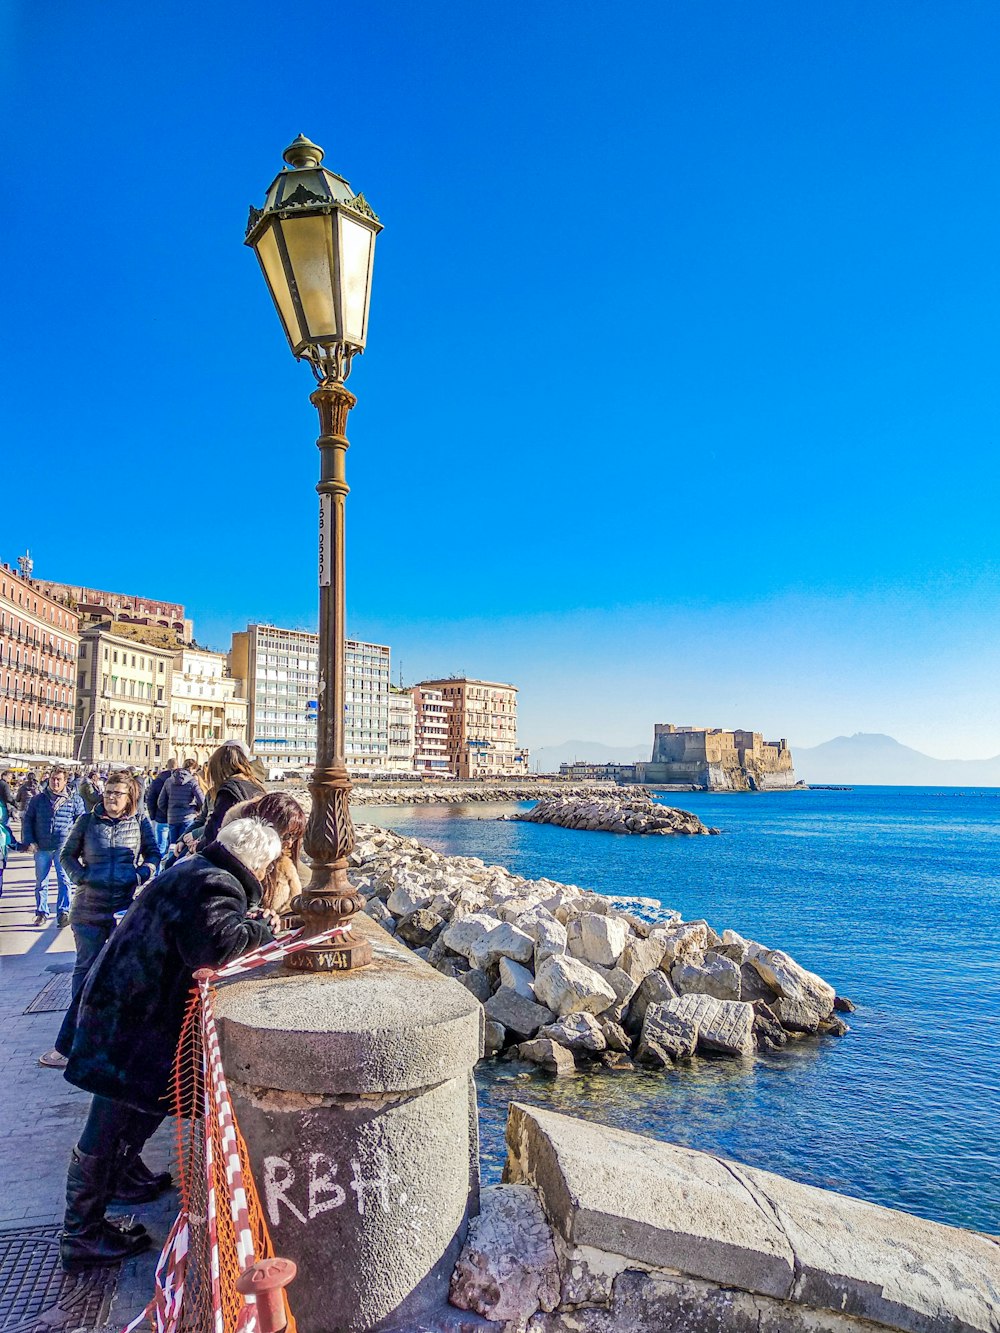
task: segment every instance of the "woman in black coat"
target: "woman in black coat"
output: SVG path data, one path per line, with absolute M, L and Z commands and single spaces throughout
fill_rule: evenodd
M 254 764 L 240 744 L 228 741 L 219 747 L 210 757 L 206 766 L 208 789 L 204 820 L 196 824 L 184 835 L 182 842 L 188 850 L 193 851 L 205 846 L 215 840 L 225 821 L 226 814 L 238 804 L 264 795 L 265 789 L 255 773 Z
M 150 1243 L 147 1233 L 126 1234 L 110 1225 L 103 1214 L 113 1195 L 122 1199 L 119 1182 L 145 1179 L 148 1199 L 164 1186 L 142 1164 L 138 1153 L 169 1111 L 169 1087 L 176 1049 L 192 985 L 192 973 L 202 967 L 216 968 L 271 940 L 278 920 L 261 906 L 261 877 L 281 852 L 281 837 L 271 825 L 251 818 L 234 820 L 202 854 L 189 857 L 155 879 L 137 898 L 113 934 L 67 1014 L 55 1046 L 67 1058 L 66 1079 L 94 1095 L 88 1118 L 71 1160 L 67 1182 L 67 1207 L 61 1246 L 62 1266 L 68 1271 L 116 1261 L 144 1249 Z

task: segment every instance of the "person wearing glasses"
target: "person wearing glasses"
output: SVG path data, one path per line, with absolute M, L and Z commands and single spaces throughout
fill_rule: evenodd
M 60 855 L 63 870 L 75 887 L 70 919 L 76 947 L 76 961 L 72 981 L 72 994 L 76 996 L 93 964 L 115 926 L 115 917 L 130 906 L 138 888 L 153 877 L 161 859 L 155 832 L 149 819 L 138 808 L 138 785 L 127 771 L 112 773 L 101 798 L 90 813 L 79 818 L 70 831 Z

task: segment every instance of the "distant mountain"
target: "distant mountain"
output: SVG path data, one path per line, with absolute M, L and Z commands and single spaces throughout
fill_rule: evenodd
M 530 765 L 532 772 L 558 772 L 560 765 L 578 760 L 595 763 L 630 763 L 639 760 L 649 760 L 651 748 L 649 741 L 630 746 L 611 746 L 592 741 L 571 740 L 557 746 L 545 746 L 531 752 Z
M 939 760 L 903 745 L 889 735 L 858 733 L 852 736 L 841 736 L 814 747 L 792 747 L 796 775 L 806 783 L 916 786 L 1000 787 L 1000 756 L 982 760 Z

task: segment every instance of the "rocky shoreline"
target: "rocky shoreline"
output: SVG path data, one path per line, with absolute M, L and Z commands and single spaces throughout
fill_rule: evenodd
M 464 984 L 485 1007 L 486 1055 L 523 1059 L 559 1074 L 573 1074 L 580 1063 L 596 1061 L 614 1070 L 670 1066 L 697 1054 L 748 1057 L 808 1034 L 842 1035 L 849 1029 L 834 1011 L 854 1008 L 829 983 L 800 966 L 790 956 L 727 929 L 720 936 L 705 920 L 687 921 L 649 898 L 612 898 L 548 879 L 528 880 L 476 858 L 446 856 L 379 826 L 360 824 L 349 871 L 351 882 L 366 896 L 366 912 L 440 971 Z
M 529 811 L 518 812 L 506 817 L 513 821 L 555 825 L 564 828 L 624 834 L 663 835 L 716 835 L 719 829 L 706 826 L 694 813 L 656 803 L 645 789 L 639 788 L 623 792 L 619 789 L 612 794 L 546 795 Z
M 530 800 L 539 800 L 556 792 L 564 797 L 582 797 L 598 794 L 612 794 L 620 790 L 615 784 L 578 784 L 574 785 L 516 782 L 489 785 L 456 783 L 431 786 L 415 783 L 355 785 L 352 789 L 350 799 L 352 806 L 492 803 L 517 803 Z M 298 796 L 302 794 L 296 789 L 290 789 L 292 794 Z

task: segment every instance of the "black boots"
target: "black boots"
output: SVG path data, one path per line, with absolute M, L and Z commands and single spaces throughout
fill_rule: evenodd
M 64 1228 L 60 1243 L 62 1266 L 67 1272 L 119 1262 L 149 1248 L 150 1238 L 143 1228 L 127 1232 L 106 1220 L 105 1211 L 112 1188 L 112 1177 L 118 1165 L 116 1158 L 84 1154 L 74 1147 L 67 1177 Z
M 112 1200 L 117 1203 L 142 1203 L 154 1200 L 172 1184 L 172 1178 L 169 1172 L 153 1174 L 142 1160 L 140 1155 L 132 1149 L 127 1148 L 122 1151 L 116 1178 L 113 1185 Z

